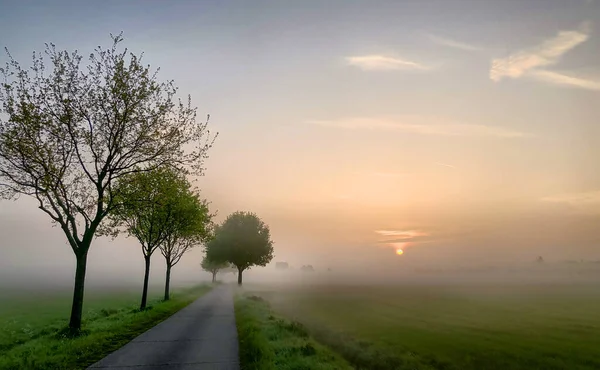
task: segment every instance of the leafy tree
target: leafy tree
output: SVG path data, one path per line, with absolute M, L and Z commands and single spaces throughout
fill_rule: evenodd
M 51 44 L 46 46 L 45 53 L 33 53 L 33 65 L 29 68 L 23 67 L 9 55 L 7 65 L 0 70 L 3 79 L 0 83 L 0 198 L 15 199 L 21 195 L 30 196 L 37 200 L 38 207 L 49 216 L 53 223 L 59 225 L 76 257 L 75 281 L 69 327 L 73 333 L 80 331 L 88 251 L 104 219 L 113 210 L 114 182 L 124 175 L 157 167 L 167 163 L 195 174 L 202 174 L 204 161 L 215 137 L 207 130 L 207 123 L 196 123 L 196 110 L 189 99 L 184 103 L 174 98 L 177 90 L 172 81 L 160 82 L 150 67 L 142 64 L 142 57 L 118 48 L 123 36 L 111 36 L 113 43 L 109 49 L 95 48 L 86 63 L 78 52 L 59 51 Z M 45 67 L 49 58 L 50 70 Z
M 124 231 L 130 236 L 136 238 L 141 245 L 145 263 L 145 270 L 140 311 L 146 308 L 151 257 L 155 250 L 164 243 L 169 235 L 170 225 L 174 223 L 174 219 L 181 210 L 182 204 L 188 201 L 185 196 L 189 189 L 189 184 L 184 175 L 169 167 L 160 167 L 149 171 L 132 173 L 124 176 L 118 181 L 115 187 L 117 194 L 114 200 L 116 206 L 109 216 L 111 222 L 110 226 L 114 235 Z
M 191 186 L 188 182 L 186 190 L 181 192 L 173 205 L 173 210 L 169 218 L 164 226 L 166 230 L 166 236 L 164 242 L 158 245 L 160 250 L 165 259 L 166 265 L 166 272 L 164 300 L 169 300 L 171 270 L 181 259 L 184 253 L 192 248 L 205 242 L 209 237 L 212 225 L 211 220 L 213 215 L 209 213 L 208 202 L 201 200 L 199 196 L 190 190 Z
M 256 214 L 248 212 L 234 212 L 219 226 L 216 229 L 215 236 L 207 244 L 207 258 L 213 261 L 224 262 L 228 262 L 236 266 L 238 270 L 238 285 L 242 284 L 242 272 L 252 266 L 264 266 L 272 260 L 273 256 L 273 248 L 269 228 Z
M 289 264 L 286 262 L 276 262 L 276 268 L 282 270 L 287 270 L 289 268 Z
M 215 283 L 216 281 L 216 277 L 218 272 L 223 269 L 227 268 L 231 265 L 227 262 L 218 262 L 208 259 L 206 255 L 205 255 L 201 263 L 201 265 L 202 269 L 212 274 L 212 282 Z

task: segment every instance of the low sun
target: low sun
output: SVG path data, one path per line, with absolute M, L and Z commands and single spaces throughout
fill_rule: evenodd
M 397 250 L 396 248 L 396 254 L 398 255 L 402 255 L 404 253 L 402 249 L 398 248 Z

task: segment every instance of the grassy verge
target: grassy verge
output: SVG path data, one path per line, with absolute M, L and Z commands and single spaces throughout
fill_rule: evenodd
M 276 369 L 280 370 L 293 369 L 308 369 L 321 370 L 332 369 L 339 370 L 351 368 L 341 357 L 312 339 L 302 325 L 296 322 L 288 321 L 273 315 L 267 302 L 256 296 L 236 297 L 235 310 L 240 348 L 240 361 L 242 370 L 263 370 Z
M 132 300 L 129 304 L 118 306 L 110 305 L 110 300 L 105 308 L 88 311 L 83 323 L 84 335 L 70 340 L 62 335 L 65 325 L 65 321 L 45 321 L 31 319 L 37 325 L 21 324 L 19 330 L 10 327 L 16 325 L 16 320 L 8 321 L 2 333 L 0 344 L 0 369 L 25 369 L 29 370 L 42 369 L 83 369 L 104 357 L 109 353 L 119 348 L 141 333 L 167 318 L 209 290 L 211 286 L 201 286 L 174 292 L 170 301 L 164 302 L 157 300 L 151 301 L 149 309 L 142 312 L 136 310 L 136 304 Z M 44 307 L 40 306 L 38 311 L 43 313 Z
M 567 284 L 538 285 L 534 284 L 496 285 L 488 284 L 483 286 L 433 285 L 413 286 L 409 285 L 387 286 L 312 286 L 269 290 L 265 288 L 253 292 L 268 300 L 274 311 L 304 324 L 313 338 L 337 352 L 357 369 L 480 370 L 525 370 L 600 369 L 600 336 L 598 332 L 600 325 L 600 296 L 596 286 Z

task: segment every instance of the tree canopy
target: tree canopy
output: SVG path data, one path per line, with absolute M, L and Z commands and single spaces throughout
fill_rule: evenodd
M 148 282 L 150 266 L 150 259 L 155 250 L 163 246 L 163 254 L 168 256 L 168 268 L 177 263 L 185 251 L 196 243 L 206 234 L 205 223 L 209 222 L 208 207 L 192 193 L 190 184 L 182 173 L 173 168 L 164 166 L 148 171 L 132 173 L 122 177 L 116 185 L 117 195 L 114 200 L 116 206 L 109 216 L 113 233 L 124 232 L 140 241 L 145 261 L 145 273 L 141 305 L 139 309 L 144 309 L 146 305 Z M 180 244 L 183 238 L 187 239 L 185 243 Z M 167 240 L 171 245 L 165 247 Z
M 159 82 L 156 71 L 141 63 L 143 57 L 118 48 L 123 38 L 119 35 L 112 37 L 112 46 L 107 49 L 98 47 L 89 56 L 86 62 L 78 52 L 60 51 L 52 44 L 48 44 L 44 53 L 34 53 L 32 67 L 23 67 L 10 56 L 6 66 L 0 69 L 3 80 L 0 84 L 0 197 L 11 200 L 25 194 L 37 200 L 38 207 L 60 226 L 77 259 L 72 311 L 69 325 L 74 332 L 80 330 L 86 267 L 88 251 L 99 227 L 115 205 L 115 181 L 129 174 L 169 165 L 188 173 L 201 174 L 207 153 L 215 138 L 208 130 L 208 122 L 200 123 L 196 122 L 196 108 L 192 107 L 190 97 L 185 102 L 176 98 L 177 89 L 173 81 Z
M 214 237 L 208 242 L 206 248 L 207 258 L 213 261 L 222 262 L 228 262 L 236 266 L 238 270 L 238 283 L 242 285 L 242 272 L 252 266 L 264 266 L 272 260 L 274 251 L 269 228 L 256 214 L 249 212 L 242 212 L 238 211 L 229 215 L 223 223 L 216 228 Z
M 206 255 L 205 255 L 201 263 L 201 265 L 202 269 L 212 274 L 212 283 L 216 282 L 216 277 L 217 273 L 221 270 L 229 267 L 230 263 L 225 261 L 221 261 L 219 262 L 208 259 Z

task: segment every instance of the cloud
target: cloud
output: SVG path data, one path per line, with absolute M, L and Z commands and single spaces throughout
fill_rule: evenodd
M 535 70 L 530 73 L 532 77 L 542 81 L 557 85 L 574 87 L 596 91 L 600 91 L 600 81 L 596 81 L 592 80 L 574 77 L 554 72 L 542 70 Z
M 437 163 L 437 165 L 451 168 L 456 169 L 456 167 L 452 165 L 440 162 L 435 162 L 436 165 Z
M 374 232 L 380 235 L 385 236 L 396 237 L 395 241 L 402 240 L 411 239 L 417 237 L 430 235 L 428 233 L 418 230 L 375 230 Z
M 335 120 L 316 120 L 308 121 L 308 123 L 330 127 L 335 127 L 343 129 L 358 129 L 381 130 L 393 131 L 424 135 L 451 136 L 499 137 L 504 138 L 516 138 L 532 136 L 526 133 L 514 130 L 499 127 L 473 124 L 448 122 L 438 117 L 426 116 L 401 116 L 394 118 L 385 117 L 381 118 L 351 118 Z
M 493 81 L 499 81 L 505 78 L 518 78 L 523 76 L 530 70 L 540 67 L 548 66 L 556 64 L 565 53 L 584 42 L 589 38 L 590 28 L 589 23 L 584 23 L 579 30 L 565 31 L 561 31 L 554 37 L 546 40 L 541 44 L 533 48 L 516 52 L 504 58 L 493 59 L 491 64 L 490 77 Z
M 543 201 L 549 202 L 568 203 L 574 205 L 592 204 L 596 204 L 600 205 L 600 189 L 595 191 L 584 192 L 576 193 L 571 193 L 563 194 L 547 197 L 540 199 Z
M 437 44 L 449 47 L 463 50 L 468 51 L 478 51 L 482 50 L 481 48 L 473 45 L 454 40 L 434 35 L 428 35 L 429 39 L 433 42 Z
M 367 71 L 377 71 L 400 70 L 427 70 L 429 67 L 416 62 L 388 56 L 380 55 L 367 55 L 363 56 L 353 56 L 345 58 L 348 64 Z

